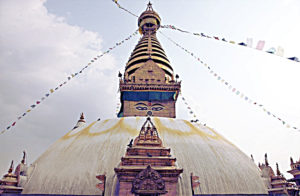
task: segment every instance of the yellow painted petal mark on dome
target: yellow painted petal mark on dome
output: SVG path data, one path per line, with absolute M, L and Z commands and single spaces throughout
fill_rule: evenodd
M 105 134 L 110 132 L 115 134 L 116 133 L 120 133 L 125 132 L 131 134 L 133 136 L 138 134 L 139 130 L 135 127 L 130 126 L 124 122 L 124 118 L 120 118 L 117 123 L 113 126 L 103 131 L 99 132 L 95 132 L 91 133 L 90 130 L 91 126 L 83 130 L 82 131 L 82 135 L 93 136 L 97 136 Z
M 159 118 L 154 118 L 154 125 L 156 126 L 159 133 L 166 131 L 170 133 L 175 134 L 181 136 L 187 136 L 198 135 L 204 139 L 207 138 L 209 138 L 217 140 L 223 140 L 231 144 L 231 143 L 224 138 L 212 129 L 208 127 L 207 128 L 214 134 L 207 133 L 196 127 L 191 123 L 189 121 L 183 120 L 183 122 L 187 125 L 189 129 L 187 130 L 181 130 L 175 126 L 173 127 L 175 128 L 169 128 L 170 126 L 167 127 Z M 178 120 L 176 121 L 171 121 L 171 120 L 167 123 L 171 123 L 175 125 L 177 124 Z

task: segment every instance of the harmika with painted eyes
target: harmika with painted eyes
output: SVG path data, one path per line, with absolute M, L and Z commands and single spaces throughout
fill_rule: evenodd
M 164 109 L 164 106 L 161 104 L 156 103 L 150 106 L 147 105 L 143 103 L 137 103 L 135 106 L 137 110 L 146 110 L 159 111 Z

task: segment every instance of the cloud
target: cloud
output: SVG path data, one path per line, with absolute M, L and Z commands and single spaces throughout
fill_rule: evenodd
M 44 5 L 46 1 L 36 0 L 19 1 L 14 0 L 0 2 L 0 76 L 0 109 L 1 130 L 11 123 L 52 88 L 54 88 L 66 79 L 70 74 L 81 70 L 92 58 L 101 53 L 101 48 L 102 39 L 98 33 L 89 31 L 77 26 L 69 25 L 64 18 L 49 13 Z M 26 148 L 32 162 L 41 153 L 55 140 L 67 132 L 75 124 L 80 112 L 85 111 L 90 121 L 95 120 L 98 116 L 112 117 L 113 113 L 111 109 L 116 102 L 117 82 L 115 60 L 111 55 L 106 55 L 101 59 L 58 91 L 54 93 L 23 119 L 17 122 L 16 127 L 0 137 L 1 148 L 8 149 L 0 152 L 1 161 L 0 166 L 0 174 L 6 172 L 10 159 L 17 159 L 22 150 Z

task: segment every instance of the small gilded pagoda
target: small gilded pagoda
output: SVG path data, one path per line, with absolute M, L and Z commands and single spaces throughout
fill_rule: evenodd
M 264 165 L 257 166 L 246 154 L 213 129 L 196 121 L 190 121 L 176 118 L 176 102 L 181 89 L 181 83 L 177 74 L 175 75 L 172 67 L 162 46 L 155 35 L 161 24 L 161 18 L 153 9 L 150 2 L 138 19 L 138 25 L 141 37 L 130 56 L 126 64 L 124 73 L 119 73 L 119 83 L 121 107 L 117 118 L 107 119 L 87 123 L 86 117 L 82 114 L 75 126 L 54 143 L 35 161 L 29 165 L 25 164 L 25 152 L 24 159 L 13 173 L 13 165 L 0 181 L 0 194 L 52 195 L 88 195 L 153 196 L 164 195 L 168 196 L 213 195 L 267 195 L 271 193 L 277 193 L 277 188 L 288 191 L 292 189 L 282 187 L 298 184 L 298 188 L 294 187 L 296 191 L 299 190 L 299 162 L 291 163 L 293 179 L 286 181 L 280 173 L 275 174 L 266 161 Z
M 133 144 L 129 143 L 125 156 L 121 158 L 121 164 L 115 170 L 120 183 L 120 190 L 119 195 L 162 195 L 160 194 L 169 195 L 177 195 L 178 181 L 179 176 L 184 170 L 177 168 L 175 164 L 177 158 L 173 158 L 170 153 L 170 148 L 165 148 L 163 145 L 156 128 L 149 117 L 143 125 L 139 134 L 134 140 Z

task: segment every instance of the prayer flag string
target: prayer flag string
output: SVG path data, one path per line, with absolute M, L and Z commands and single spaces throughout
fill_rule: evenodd
M 57 91 L 62 87 L 68 83 L 69 81 L 75 77 L 76 77 L 98 60 L 106 54 L 107 54 L 114 49 L 119 46 L 123 44 L 124 42 L 129 40 L 134 36 L 138 34 L 138 30 L 136 30 L 136 31 L 122 41 L 118 42 L 112 47 L 107 50 L 103 53 L 98 55 L 93 58 L 79 71 L 68 76 L 66 80 L 65 81 L 60 83 L 57 87 L 50 89 L 49 92 L 45 93 L 43 97 L 35 102 L 34 104 L 30 105 L 29 109 L 28 109 L 22 114 L 17 117 L 17 119 L 0 132 L 0 135 L 13 128 L 19 120 L 23 119 L 26 115 L 32 111 L 39 105 L 46 100 L 49 96 Z
M 265 45 L 265 41 L 261 40 L 257 43 L 256 47 L 252 47 L 253 40 L 251 39 L 253 38 L 248 38 L 246 42 L 238 42 L 216 36 L 213 36 L 207 35 L 203 33 L 195 33 L 188 31 L 183 30 L 174 26 L 175 25 L 162 25 L 161 28 L 176 30 L 180 32 L 181 32 L 194 35 L 200 37 L 206 38 L 229 43 L 232 44 L 250 48 L 262 51 Z M 266 53 L 273 54 L 278 56 L 283 57 L 284 54 L 284 49 L 280 46 L 278 46 L 277 49 L 275 47 L 271 47 L 271 48 L 265 51 Z M 296 62 L 300 62 L 299 58 L 295 56 L 293 57 L 284 57 L 285 58 L 292 61 Z
M 189 114 L 190 115 L 192 116 L 193 120 L 190 121 L 193 122 L 197 122 L 200 120 L 197 119 L 197 115 L 196 114 L 192 109 L 190 105 L 188 104 L 187 99 L 183 96 L 181 92 L 180 93 L 182 100 L 184 103 Z
M 242 99 L 250 104 L 258 107 L 259 108 L 268 115 L 281 122 L 283 126 L 287 127 L 285 128 L 290 128 L 300 132 L 300 128 L 293 126 L 290 124 L 285 120 L 274 114 L 267 109 L 266 109 L 264 105 L 252 99 L 247 95 L 240 90 L 236 88 L 226 80 L 220 75 L 214 71 L 212 67 L 204 62 L 198 57 L 193 53 L 188 50 L 161 32 L 159 31 L 161 34 L 178 47 L 180 48 L 188 54 L 192 56 L 193 57 L 205 67 L 213 77 L 219 81 L 224 85 L 233 93 L 238 96 Z
M 120 5 L 118 2 L 118 0 L 112 0 L 118 7 L 119 8 L 132 15 L 133 16 L 138 17 L 138 16 L 128 10 Z

